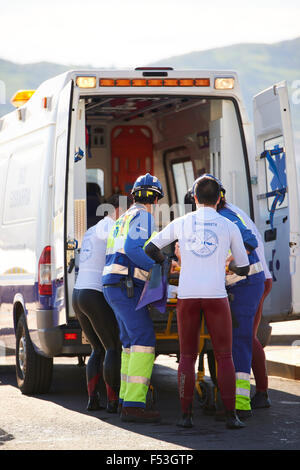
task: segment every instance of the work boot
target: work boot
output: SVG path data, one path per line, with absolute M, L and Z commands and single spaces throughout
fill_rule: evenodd
M 100 404 L 100 396 L 97 392 L 97 394 L 90 396 L 89 396 L 87 408 L 88 411 L 95 411 L 100 410 L 105 408 Z
M 255 395 L 252 397 L 251 402 L 251 407 L 252 409 L 265 408 L 269 408 L 271 405 L 271 403 L 267 392 L 256 391 Z
M 240 419 L 244 420 L 249 418 L 252 417 L 252 410 L 238 410 L 237 408 L 236 413 L 237 415 L 239 419 Z
M 237 415 L 235 410 L 227 410 L 226 413 L 226 427 L 229 429 L 239 429 L 245 427 L 245 424 L 241 421 L 239 419 Z
M 118 400 L 111 400 L 113 401 L 108 401 L 107 404 L 106 411 L 109 413 L 117 413 L 118 411 L 118 407 L 119 403 Z
M 123 405 L 121 415 L 121 420 L 125 422 L 149 423 L 153 423 L 161 421 L 160 420 L 160 415 L 158 411 L 149 410 L 145 410 L 145 408 L 139 407 L 124 407 Z
M 187 428 L 191 428 L 194 426 L 193 422 L 193 418 L 191 413 L 183 413 L 182 417 L 179 420 L 176 425 L 180 427 Z

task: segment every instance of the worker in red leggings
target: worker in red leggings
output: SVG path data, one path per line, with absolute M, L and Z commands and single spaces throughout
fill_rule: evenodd
M 218 381 L 221 395 L 226 411 L 226 426 L 234 430 L 245 426 L 238 418 L 235 409 L 235 370 L 232 358 L 232 325 L 230 309 L 225 284 L 225 274 L 226 259 L 230 249 L 235 261 L 230 263 L 229 269 L 240 275 L 247 275 L 249 268 L 248 258 L 239 229 L 230 221 L 217 213 L 216 208 L 220 198 L 220 188 L 216 181 L 206 176 L 197 180 L 195 187 L 195 199 L 197 206 L 197 210 L 173 221 L 152 239 L 144 251 L 157 262 L 162 263 L 164 259 L 161 249 L 178 239 L 181 256 L 181 269 L 178 290 L 177 319 L 180 345 L 180 361 L 178 371 L 178 384 L 182 415 L 178 425 L 184 427 L 193 427 L 192 416 L 192 406 L 195 383 L 195 364 L 197 357 L 200 332 L 200 320 L 201 310 L 204 313 L 208 331 L 211 337 L 218 368 Z

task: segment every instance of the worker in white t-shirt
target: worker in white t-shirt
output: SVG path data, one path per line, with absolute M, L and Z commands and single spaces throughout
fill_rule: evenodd
M 228 428 L 235 429 L 245 426 L 237 417 L 235 410 L 235 370 L 232 358 L 232 323 L 230 309 L 225 284 L 225 271 L 228 254 L 230 249 L 235 261 L 230 263 L 229 270 L 240 275 L 247 275 L 249 268 L 248 258 L 239 229 L 233 223 L 216 212 L 217 205 L 220 200 L 220 191 L 219 186 L 214 180 L 203 177 L 197 184 L 195 190 L 195 199 L 197 206 L 197 210 L 173 221 L 157 235 L 153 238 L 145 249 L 147 254 L 159 263 L 164 262 L 164 256 L 160 250 L 178 239 L 181 256 L 181 268 L 179 280 L 177 311 L 177 320 L 180 345 L 180 361 L 178 371 L 178 384 L 182 413 L 182 418 L 179 422 L 178 426 L 189 427 L 193 426 L 192 419 L 192 406 L 195 383 L 195 363 L 197 359 L 201 312 L 204 312 L 207 328 L 211 338 L 218 367 L 218 382 L 222 399 L 226 410 L 226 424 Z
M 129 202 L 127 196 L 121 199 L 125 207 L 120 209 L 120 195 L 113 195 L 107 201 L 108 215 L 96 224 L 88 229 L 84 236 L 80 252 L 79 271 L 74 288 L 72 300 L 74 311 L 84 333 L 93 349 L 87 364 L 87 368 L 88 410 L 96 410 L 101 408 L 99 391 L 101 380 L 105 382 L 107 394 L 107 411 L 111 413 L 117 412 L 120 381 L 120 370 L 121 344 L 119 338 L 119 330 L 114 313 L 106 301 L 103 294 L 102 274 L 105 263 L 107 241 L 109 233 L 117 218 L 128 208 Z

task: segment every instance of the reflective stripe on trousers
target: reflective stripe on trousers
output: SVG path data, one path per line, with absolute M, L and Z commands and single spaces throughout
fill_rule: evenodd
M 237 374 L 236 372 L 236 409 L 241 410 L 251 410 L 250 397 L 250 374 L 238 372 Z
M 123 400 L 123 406 L 126 407 L 132 406 L 145 407 L 147 391 L 149 386 L 155 357 L 155 348 L 153 347 L 134 345 L 130 349 L 126 388 Z

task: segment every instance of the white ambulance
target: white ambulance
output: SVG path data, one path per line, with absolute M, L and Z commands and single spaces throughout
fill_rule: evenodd
M 297 179 L 290 112 L 286 83 L 279 83 L 254 97 L 254 128 L 248 121 L 236 73 L 227 71 L 183 70 L 177 71 L 170 68 L 140 68 L 133 70 L 94 71 L 88 70 L 70 71 L 44 82 L 36 91 L 19 91 L 12 100 L 18 108 L 0 119 L 0 341 L 8 349 L 15 350 L 18 385 L 24 394 L 45 393 L 51 385 L 53 358 L 59 356 L 84 356 L 90 354 L 90 346 L 85 342 L 72 308 L 71 297 L 76 275 L 76 260 L 85 230 L 97 221 L 97 206 L 112 193 L 128 194 L 136 177 L 149 172 L 157 176 L 163 184 L 165 195 L 162 203 L 175 207 L 173 216 L 183 215 L 185 195 L 196 177 L 208 171 L 221 179 L 226 189 L 227 200 L 240 207 L 253 218 L 265 242 L 266 258 L 273 277 L 273 289 L 264 306 L 264 318 L 267 322 L 295 318 L 300 314 L 299 204 Z M 158 341 L 158 353 L 177 353 L 176 322 L 169 325 L 167 339 Z M 156 319 L 157 333 L 166 320 Z

